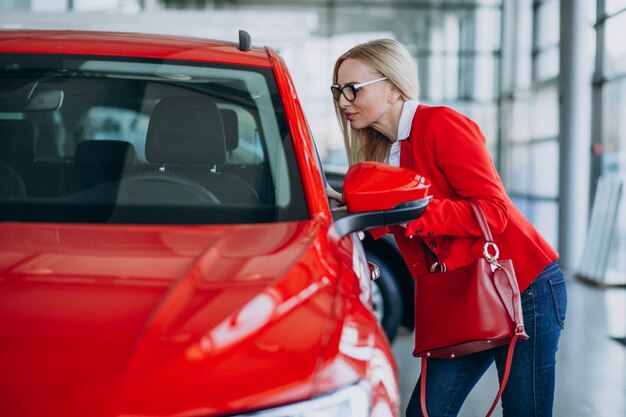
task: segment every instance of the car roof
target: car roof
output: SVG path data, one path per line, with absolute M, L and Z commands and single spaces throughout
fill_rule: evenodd
M 169 35 L 145 34 L 125 32 L 84 31 L 72 30 L 18 30 L 0 30 L 0 51 L 4 53 L 37 53 L 116 56 L 163 59 L 170 59 L 211 62 L 267 67 L 271 66 L 266 48 L 254 47 L 246 51 L 240 51 L 238 43 L 198 38 Z

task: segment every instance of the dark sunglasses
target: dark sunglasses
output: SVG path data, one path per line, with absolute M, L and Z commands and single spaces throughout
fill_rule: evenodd
M 343 87 L 338 85 L 334 85 L 330 87 L 333 98 L 337 101 L 339 101 L 342 94 L 347 100 L 351 102 L 355 100 L 358 92 L 362 87 L 375 83 L 382 81 L 387 80 L 387 77 L 383 77 L 377 79 L 361 83 L 354 84 L 350 84 Z

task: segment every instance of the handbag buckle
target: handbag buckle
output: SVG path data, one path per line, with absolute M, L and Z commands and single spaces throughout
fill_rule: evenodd
M 522 335 L 524 332 L 524 326 L 522 324 L 518 324 L 515 329 L 515 335 Z
M 486 260 L 491 264 L 497 267 L 501 266 L 497 262 L 499 255 L 499 250 L 495 242 L 491 241 L 488 241 L 484 244 L 483 249 L 483 255 Z M 493 248 L 493 256 L 488 249 Z
M 441 263 L 435 262 L 431 265 L 430 270 L 431 273 L 440 272 L 445 272 L 447 271 L 447 267 L 445 263 Z M 437 268 L 439 268 L 438 272 L 437 269 Z

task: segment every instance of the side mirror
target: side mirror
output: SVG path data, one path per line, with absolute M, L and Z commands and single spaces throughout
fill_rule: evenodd
M 356 231 L 377 227 L 405 223 L 421 217 L 432 198 L 429 194 L 430 182 L 419 174 L 407 169 L 376 162 L 364 162 L 351 166 L 344 179 L 344 192 L 347 208 L 335 222 L 334 226 L 339 235 L 343 236 Z

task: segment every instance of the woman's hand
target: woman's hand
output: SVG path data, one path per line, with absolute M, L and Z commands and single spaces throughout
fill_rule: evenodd
M 345 205 L 345 202 L 344 197 L 342 194 L 335 190 L 329 185 L 327 185 L 326 190 L 327 196 L 337 202 L 339 206 L 341 206 Z

